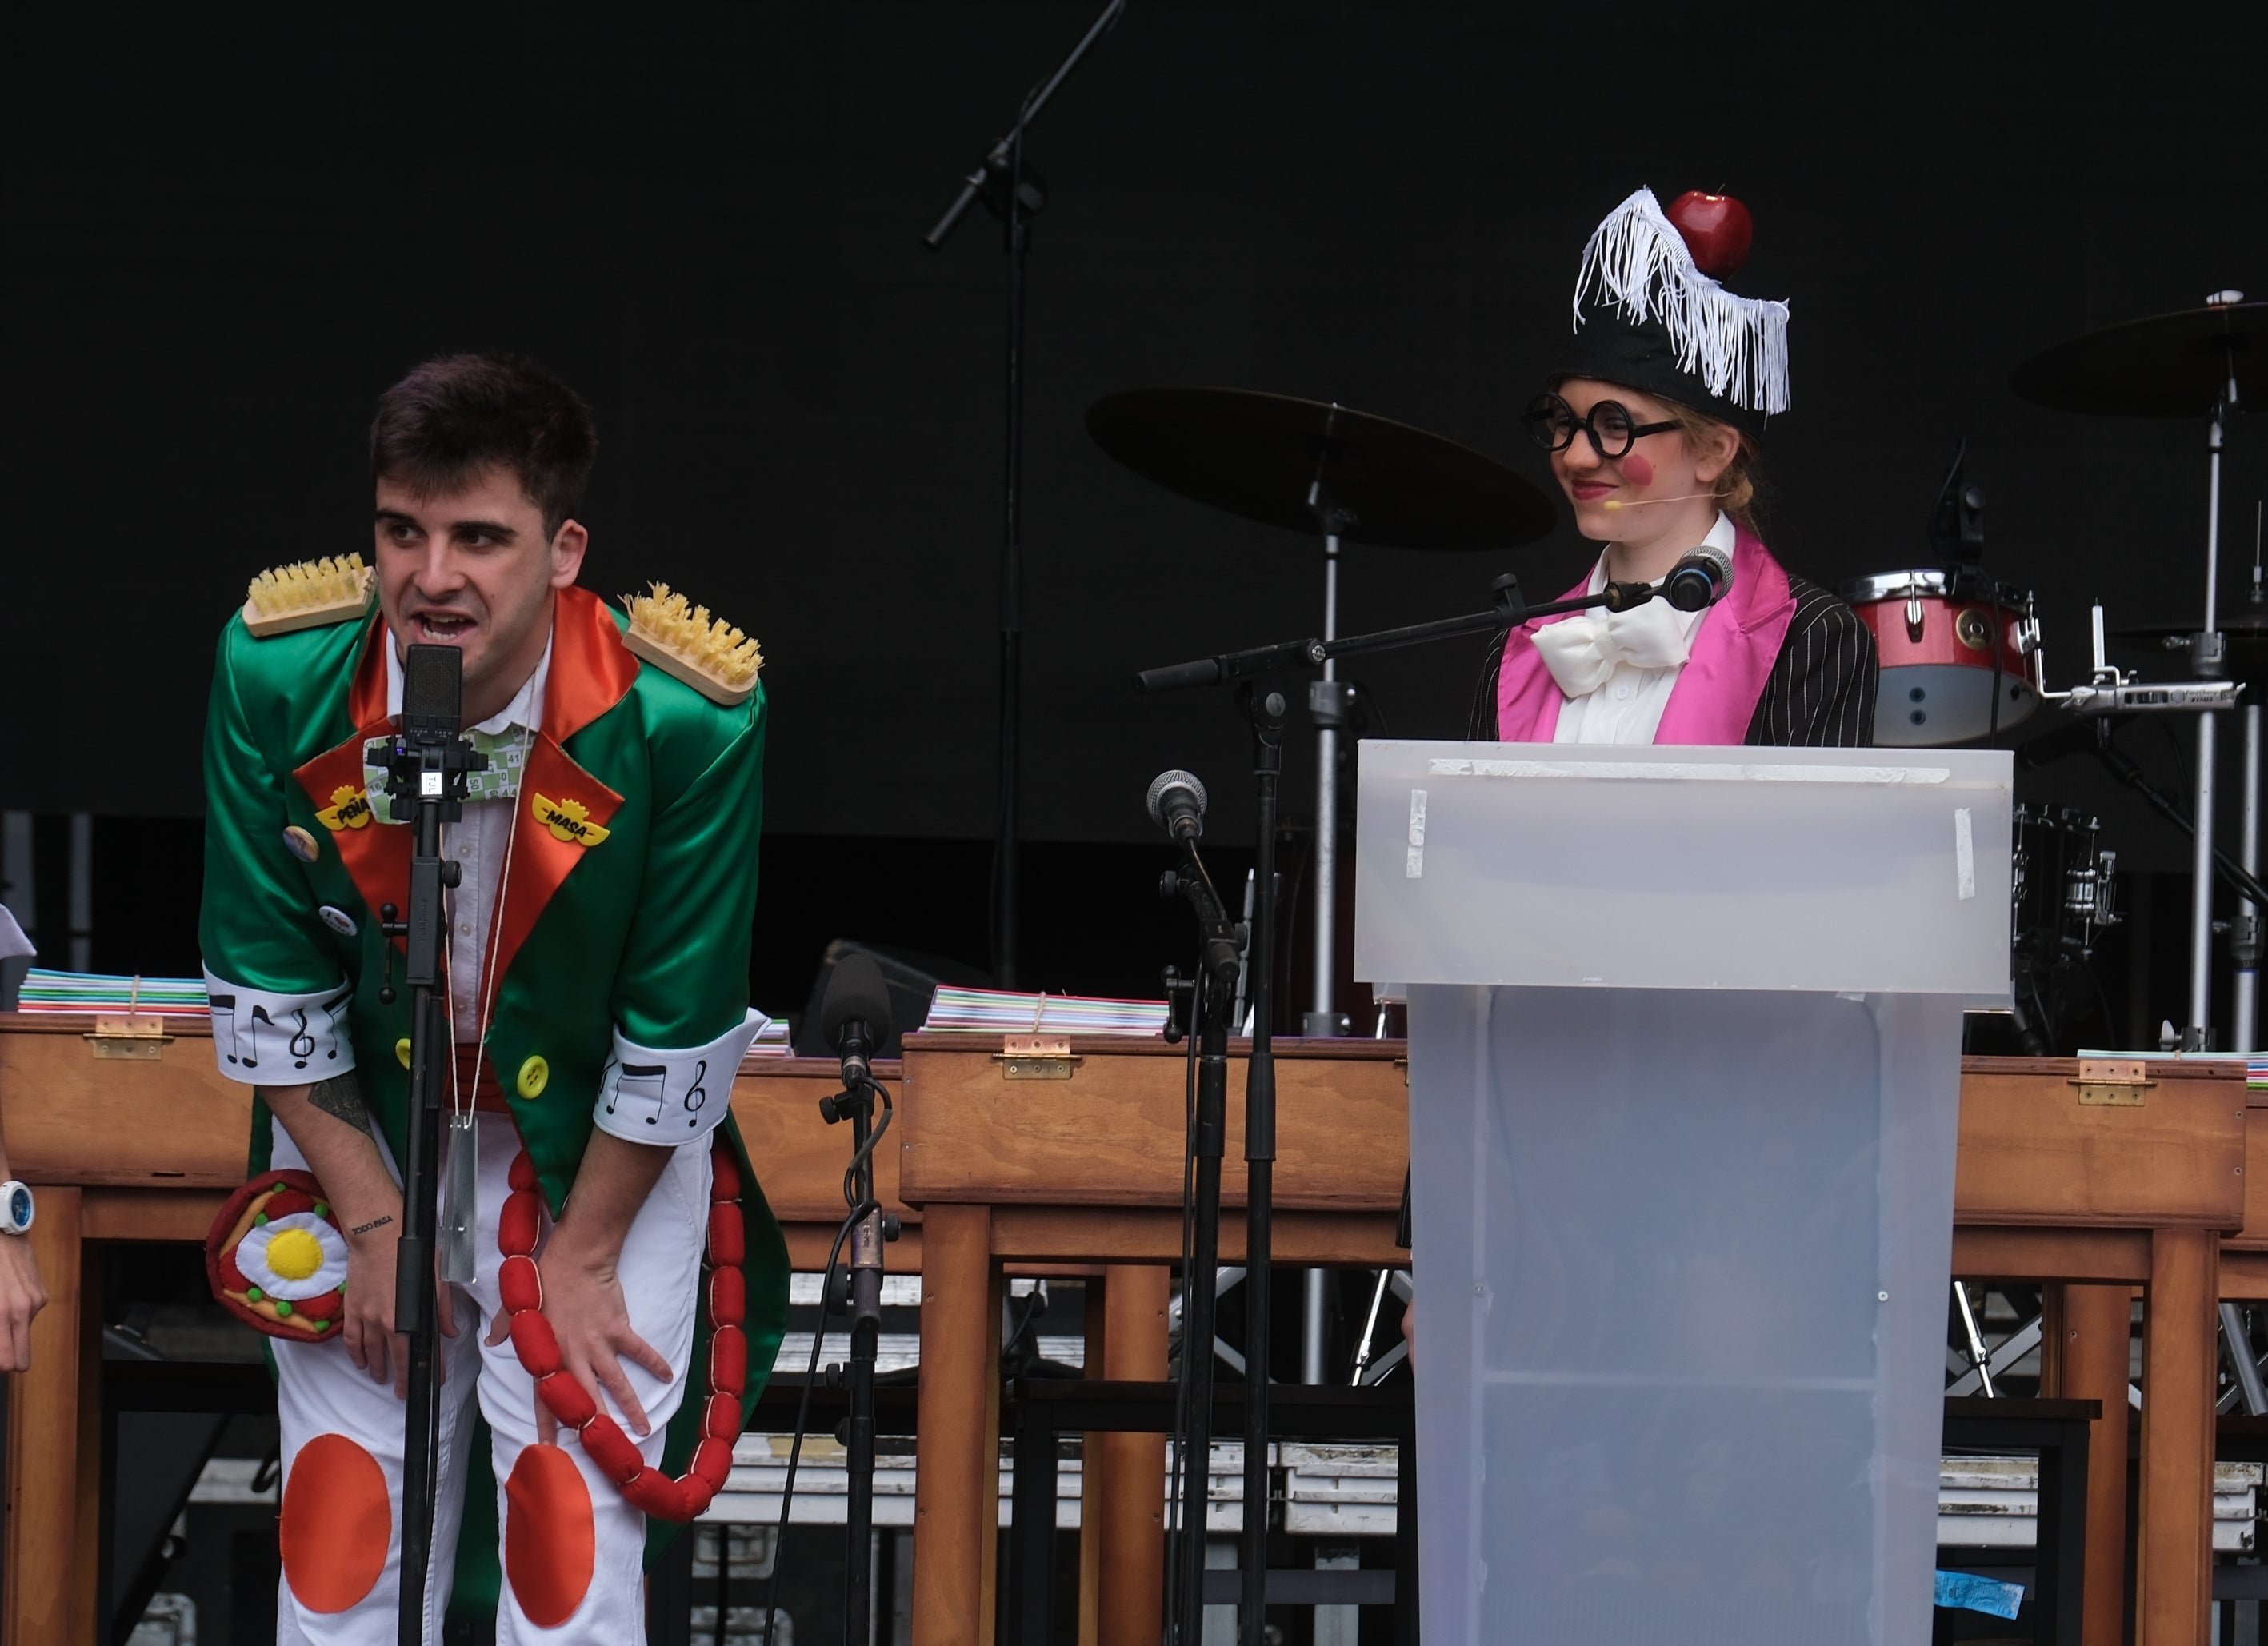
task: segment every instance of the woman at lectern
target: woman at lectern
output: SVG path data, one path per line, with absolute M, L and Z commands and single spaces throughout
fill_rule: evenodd
M 1878 667 L 1873 639 L 1850 608 L 1825 589 L 1785 571 L 1759 539 L 1754 517 L 1759 445 L 1770 420 L 1789 406 L 1786 303 L 1736 296 L 1712 276 L 1735 269 L 1750 243 L 1749 215 L 1736 200 L 1688 193 L 1665 215 L 1648 189 L 1639 189 L 1600 224 L 1584 250 L 1574 294 L 1572 337 L 1522 423 L 1543 449 L 1585 537 L 1605 546 L 1589 577 L 1569 593 L 1598 592 L 1608 582 L 1660 584 L 1670 577 L 1709 605 L 1684 611 L 1662 597 L 1612 614 L 1602 609 L 1535 621 L 1496 637 L 1473 702 L 1472 738 L 1530 742 L 1862 746 L 1871 743 Z
M 1727 196 L 1686 194 L 1666 213 L 1643 187 L 1601 223 L 1583 252 L 1574 293 L 1572 337 L 1521 421 L 1545 452 L 1584 537 L 1605 546 L 1587 577 L 1567 593 L 1600 592 L 1609 581 L 1662 585 L 1674 576 L 1695 610 L 1659 597 L 1616 614 L 1601 608 L 1535 621 L 1495 636 L 1475 695 L 1469 736 L 1476 741 L 1862 747 L 1872 743 L 1879 665 L 1872 636 L 1850 607 L 1824 588 L 1787 572 L 1764 546 L 1755 519 L 1759 447 L 1770 419 L 1789 407 L 1786 303 L 1736 296 L 1718 283 L 1745 258 L 1751 234 L 1747 209 Z M 1406 1187 L 1401 1240 L 1409 1243 Z

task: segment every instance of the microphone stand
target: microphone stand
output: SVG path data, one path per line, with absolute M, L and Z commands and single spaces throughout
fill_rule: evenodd
M 941 247 L 971 204 L 980 200 L 1004 224 L 1010 260 L 1006 372 L 1005 520 L 999 585 L 999 669 L 998 803 L 992 894 L 993 967 L 998 988 L 1015 988 L 1018 967 L 1019 881 L 1017 862 L 1020 727 L 1021 595 L 1020 518 L 1026 274 L 1030 219 L 1045 205 L 1045 183 L 1023 163 L 1023 135 L 1059 87 L 1123 12 L 1127 0 L 1108 0 L 1101 13 L 1053 74 L 1028 92 L 1012 125 L 964 180 L 961 193 L 923 240 L 932 252 Z
M 1182 1376 L 1184 1392 L 1175 1436 L 1180 1469 L 1179 1520 L 1172 1548 L 1174 1609 L 1169 1636 L 1174 1646 L 1198 1646 L 1203 1640 L 1204 1553 L 1213 1399 L 1220 1184 L 1225 1141 L 1229 1023 L 1240 962 L 1238 934 L 1202 862 L 1192 829 L 1179 835 L 1188 873 L 1168 879 L 1193 905 L 1204 938 L 1201 971 L 1192 991 L 1200 1044 L 1193 1139 L 1195 1215 L 1183 1301 Z
M 1314 638 L 1280 643 L 1141 671 L 1135 677 L 1137 691 L 1155 693 L 1248 680 L 1296 668 L 1317 666 L 1339 657 L 1395 649 L 1517 626 L 1528 621 L 1602 606 L 1611 613 L 1631 609 L 1660 595 L 1655 585 L 1640 583 L 1609 583 L 1598 592 L 1530 605 L 1521 597 L 1515 576 L 1507 572 L 1491 584 L 1494 603 L 1490 610 L 1327 641 Z
M 1274 871 L 1277 806 L 1286 701 L 1261 678 L 1340 657 L 1508 628 L 1531 619 L 1595 606 L 1622 612 L 1657 597 L 1653 584 L 1611 582 L 1598 592 L 1529 606 L 1512 573 L 1494 579 L 1490 610 L 1369 634 L 1281 643 L 1138 672 L 1137 688 L 1148 693 L 1239 681 L 1238 702 L 1252 725 L 1258 829 L 1250 931 L 1253 1027 L 1248 1072 L 1246 1157 L 1248 1167 L 1246 1407 L 1240 1613 L 1242 1641 L 1254 1646 L 1263 1638 L 1270 1496 L 1267 1463 L 1271 1350 L 1272 1168 L 1276 1154 L 1275 1073 L 1272 1049 L 1273 939 L 1278 899 Z M 1199 1007 L 1205 1028 L 1200 1047 L 1193 1253 L 1184 1292 L 1183 1369 L 1189 1392 L 1182 1439 L 1182 1587 L 1177 1591 L 1182 1631 L 1176 1646 L 1192 1646 L 1198 1640 L 1203 1566 L 1204 1476 L 1196 1466 L 1210 1436 L 1222 1128 L 1225 1124 L 1226 1029 Z M 1184 883 L 1208 934 L 1208 976 L 1215 922 L 1233 932 L 1197 859 L 1193 839 L 1182 841 L 1197 885 Z M 1208 1081 L 1218 1078 L 1224 1106 L 1208 1111 Z M 1233 966 L 1217 990 L 1223 1003 L 1234 996 Z
M 407 921 L 390 902 L 379 909 L 385 967 L 380 1002 L 392 1002 L 392 938 L 404 938 L 404 978 L 411 991 L 409 1143 L 403 1174 L 403 1229 L 397 1244 L 396 1329 L 406 1338 L 409 1358 L 397 1639 L 401 1646 L 423 1646 L 437 1484 L 438 1444 L 435 1366 L 438 1336 L 435 1258 L 440 1102 L 446 1078 L 442 1059 L 454 1056 L 443 974 L 444 890 L 459 885 L 459 864 L 440 856 L 440 827 L 460 819 L 468 775 L 488 763 L 459 733 L 461 658 L 453 647 L 411 647 L 421 674 L 424 650 L 446 653 L 451 707 L 446 716 L 415 714 L 409 705 L 429 694 L 406 680 L 403 722 L 389 756 L 387 790 L 394 822 L 415 821 Z
M 872 1534 L 876 1427 L 875 1378 L 886 1242 L 898 1238 L 898 1219 L 882 1212 L 874 1196 L 872 1151 L 889 1125 L 893 1106 L 888 1092 L 870 1077 L 864 1054 L 845 1060 L 845 1089 L 820 1102 L 822 1116 L 829 1125 L 848 1119 L 852 1129 L 854 1153 L 844 1177 L 844 1196 L 851 1217 L 848 1282 L 850 1320 L 850 1358 L 848 1368 L 829 1366 L 829 1381 L 836 1388 L 848 1385 L 850 1411 L 844 1428 L 847 1473 L 844 1639 L 851 1646 L 864 1646 L 870 1631 Z M 879 1092 L 884 1112 L 879 1127 L 873 1123 L 873 1103 Z

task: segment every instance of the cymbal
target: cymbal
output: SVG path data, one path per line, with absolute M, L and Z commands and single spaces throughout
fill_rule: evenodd
M 1557 512 L 1538 487 L 1478 452 L 1413 427 L 1338 406 L 1256 391 L 1209 387 L 1168 387 L 1126 391 L 1096 400 L 1086 415 L 1088 431 L 1102 449 L 1130 469 L 1181 495 L 1243 517 L 1314 535 L 1324 529 L 1308 498 L 1318 479 L 1336 508 L 1342 540 L 1421 548 L 1491 549 L 1525 544 L 1550 532 Z
M 2102 328 L 2052 347 L 2015 367 L 2009 386 L 2017 395 L 2041 406 L 2075 412 L 2136 416 L 2204 416 L 2220 403 L 2233 373 L 2243 384 L 2246 366 L 2254 361 L 2268 365 L 2268 302 L 2241 302 L 2172 312 Z

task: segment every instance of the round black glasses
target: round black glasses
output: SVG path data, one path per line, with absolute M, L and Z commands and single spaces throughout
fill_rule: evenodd
M 1638 438 L 1679 428 L 1675 420 L 1637 424 L 1627 408 L 1611 399 L 1596 402 L 1587 415 L 1578 417 L 1569 404 L 1557 394 L 1546 393 L 1533 401 L 1520 420 L 1537 445 L 1549 452 L 1568 449 L 1579 430 L 1587 436 L 1596 454 L 1602 459 L 1616 459 L 1627 454 Z

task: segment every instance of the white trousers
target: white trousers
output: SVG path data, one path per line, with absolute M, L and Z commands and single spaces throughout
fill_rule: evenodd
M 490 1348 L 482 1341 L 499 1311 L 497 1224 L 519 1140 L 506 1117 L 476 1115 L 477 1268 L 472 1285 L 452 1287 L 456 1336 L 440 1339 L 437 1489 L 423 1637 L 430 1646 L 440 1640 L 459 1535 L 474 1399 L 490 1429 L 504 1581 L 495 1636 L 501 1646 L 644 1646 L 644 1517 L 591 1466 L 575 1436 L 563 1429 L 556 1448 L 536 1448 L 535 1392 L 509 1340 Z M 283 1461 L 284 1575 L 278 1589 L 278 1646 L 393 1646 L 397 1639 L 405 1403 L 354 1365 L 341 1344 L 275 1341 Z M 659 1466 L 667 1419 L 680 1407 L 691 1350 L 711 1180 L 708 1142 L 681 1146 L 637 1216 L 624 1243 L 618 1271 L 632 1329 L 666 1358 L 678 1375 L 666 1384 L 625 1359 L 622 1364 L 653 1427 L 641 1448 L 650 1466 Z M 281 1126 L 275 1128 L 275 1165 L 305 1168 L 305 1160 Z M 631 1433 L 627 1420 L 602 1393 L 600 1405 Z

